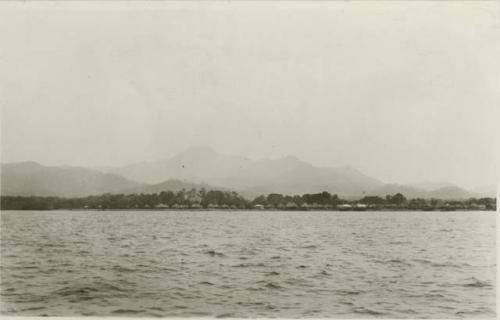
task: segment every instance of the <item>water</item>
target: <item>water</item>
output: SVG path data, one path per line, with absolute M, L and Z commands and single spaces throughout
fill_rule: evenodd
M 146 211 L 80 212 L 76 211 L 22 212 L 9 211 L 1 213 L 1 310 L 4 315 L 65 316 L 84 315 L 205 317 L 334 317 L 432 318 L 495 317 L 495 212 L 215 212 L 158 212 Z

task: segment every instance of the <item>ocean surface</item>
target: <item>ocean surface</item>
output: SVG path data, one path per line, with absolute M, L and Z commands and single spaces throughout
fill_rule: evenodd
M 0 307 L 3 315 L 48 316 L 64 316 L 231 317 L 427 318 L 445 318 L 496 317 L 496 303 L 495 212 L 345 212 L 165 211 L 3 211 L 1 215 L 1 262 Z

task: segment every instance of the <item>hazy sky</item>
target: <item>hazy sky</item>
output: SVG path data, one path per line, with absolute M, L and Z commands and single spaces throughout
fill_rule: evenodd
M 293 155 L 319 166 L 352 165 L 367 174 L 388 182 L 449 181 L 467 187 L 494 183 L 498 180 L 500 157 L 500 2 L 313 2 L 104 2 L 41 3 L 25 2 L 0 4 L 0 68 L 1 140 L 2 162 L 33 160 L 43 163 L 92 166 L 117 165 L 169 157 L 193 145 L 209 145 L 220 152 L 257 158 Z

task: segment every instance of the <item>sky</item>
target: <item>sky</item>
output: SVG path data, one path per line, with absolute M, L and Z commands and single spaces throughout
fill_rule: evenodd
M 1 161 L 6 162 L 33 160 L 47 165 L 112 166 L 168 158 L 194 145 L 207 145 L 222 153 L 256 158 L 273 158 L 292 155 L 318 166 L 352 166 L 366 174 L 390 183 L 413 183 L 425 181 L 447 181 L 467 188 L 496 183 L 499 177 L 500 149 L 500 1 L 414 2 L 328 2 L 244 1 L 190 2 L 79 2 L 61 3 L 45 2 L 5 2 L 0 4 L 0 71 Z

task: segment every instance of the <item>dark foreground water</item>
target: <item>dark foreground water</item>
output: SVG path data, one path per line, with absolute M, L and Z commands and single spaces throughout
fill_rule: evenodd
M 276 317 L 340 317 L 429 318 L 495 317 L 495 212 L 172 212 L 80 212 L 74 211 L 30 212 L 1 212 L 1 309 L 3 314 L 64 316 L 81 315 L 145 316 Z

